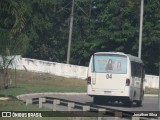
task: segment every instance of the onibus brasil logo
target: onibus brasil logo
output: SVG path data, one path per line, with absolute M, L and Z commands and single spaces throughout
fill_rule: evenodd
M 41 113 L 35 112 L 2 112 L 2 117 L 42 117 Z

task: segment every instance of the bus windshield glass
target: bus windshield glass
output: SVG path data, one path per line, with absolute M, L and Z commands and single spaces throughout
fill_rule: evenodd
M 103 54 L 97 54 L 93 56 L 92 73 L 93 71 L 95 72 L 102 73 L 106 73 L 121 74 L 126 74 L 127 72 L 127 57 L 122 55 L 118 55 L 110 54 L 109 55 L 105 54 L 101 55 Z

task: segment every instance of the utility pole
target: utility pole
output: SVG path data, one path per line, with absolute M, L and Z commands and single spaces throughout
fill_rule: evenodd
M 140 10 L 141 8 L 140 17 L 140 26 L 139 39 L 139 50 L 138 57 L 141 58 L 141 54 L 142 44 L 142 35 L 143 21 L 143 10 L 144 0 L 141 0 L 141 6 Z
M 70 26 L 69 34 L 68 45 L 67 58 L 67 64 L 71 63 L 70 62 L 70 54 L 71 44 L 72 36 L 73 22 L 73 18 L 74 14 L 73 16 L 74 12 L 74 8 L 75 0 L 72 0 L 72 9 L 71 13 Z

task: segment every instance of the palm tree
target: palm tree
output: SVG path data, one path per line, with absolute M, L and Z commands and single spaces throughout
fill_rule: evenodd
M 21 32 L 22 28 L 23 29 L 25 25 L 25 19 L 24 15 L 25 9 L 26 8 L 24 2 L 20 0 L 0 0 L 0 15 L 2 19 L 0 21 L 0 27 L 2 27 L 2 28 L 10 30 L 12 33 Z
M 9 73 L 9 68 L 8 68 L 12 63 L 12 61 L 15 56 L 11 59 L 8 59 L 7 57 L 11 52 L 13 56 L 14 55 L 16 54 L 16 51 L 20 50 L 21 46 L 22 47 L 21 43 L 22 43 L 24 38 L 20 37 L 22 38 L 18 39 L 19 36 L 22 36 L 22 30 L 24 29 L 25 25 L 25 12 L 27 11 L 26 6 L 26 5 L 23 0 L 0 0 L 0 88 L 8 88 L 9 84 L 9 78 L 10 80 Z

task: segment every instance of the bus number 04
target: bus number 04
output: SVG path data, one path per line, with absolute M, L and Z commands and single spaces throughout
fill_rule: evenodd
M 112 80 L 112 74 L 107 74 L 106 77 L 107 79 L 111 78 Z

